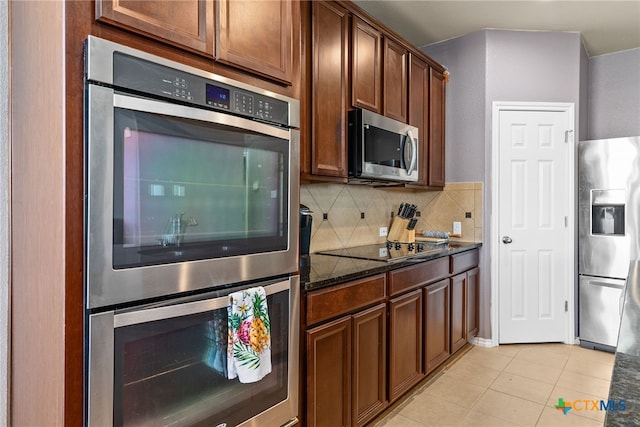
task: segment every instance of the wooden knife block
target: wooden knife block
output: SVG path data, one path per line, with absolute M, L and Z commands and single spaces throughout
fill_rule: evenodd
M 411 230 L 408 230 L 407 227 L 409 223 L 409 219 L 402 218 L 397 216 L 396 215 L 393 219 L 388 235 L 387 240 L 391 242 L 408 243 L 415 243 L 415 229 Z

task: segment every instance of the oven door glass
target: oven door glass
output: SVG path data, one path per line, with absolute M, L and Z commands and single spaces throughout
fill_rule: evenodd
M 197 313 L 152 320 L 157 317 L 153 309 L 114 315 L 114 342 L 113 425 L 196 426 L 238 425 L 288 399 L 290 325 L 289 320 L 289 289 L 287 285 L 285 290 L 272 293 L 267 289 L 267 303 L 270 323 L 272 371 L 259 381 L 243 384 L 237 379 L 227 379 L 227 297 L 219 297 L 189 305 L 177 305 L 161 308 L 170 317 L 174 307 L 181 312 L 187 307 L 191 310 L 201 304 L 208 309 Z
M 120 108 L 114 108 L 114 123 L 113 268 L 117 269 L 287 250 L 288 244 L 289 141 L 243 129 L 217 124 Z

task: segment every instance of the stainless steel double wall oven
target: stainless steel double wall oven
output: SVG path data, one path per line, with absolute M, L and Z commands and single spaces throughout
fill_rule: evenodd
M 279 426 L 297 421 L 298 331 L 298 218 L 299 103 L 295 100 L 104 40 L 90 36 L 86 43 L 85 245 L 86 321 L 86 420 L 89 425 L 270 425 Z M 265 288 L 270 324 L 272 372 L 260 381 L 246 384 L 226 378 L 227 341 L 226 332 L 228 296 L 231 292 L 257 286 Z

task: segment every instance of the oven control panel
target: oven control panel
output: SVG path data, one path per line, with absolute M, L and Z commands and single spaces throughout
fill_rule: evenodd
M 289 119 L 288 102 L 219 81 L 213 80 L 155 63 L 116 52 L 114 56 L 114 85 L 120 88 L 134 91 L 139 93 L 161 97 L 179 101 L 210 109 L 226 112 L 252 119 L 286 126 L 290 126 Z

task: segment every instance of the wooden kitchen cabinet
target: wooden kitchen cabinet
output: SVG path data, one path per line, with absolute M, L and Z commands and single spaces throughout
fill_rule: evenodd
M 311 115 L 311 165 L 301 165 L 302 170 L 310 169 L 312 175 L 348 178 L 347 125 L 347 112 L 349 107 L 348 72 L 349 13 L 336 2 L 312 2 L 312 61 L 311 94 L 312 102 Z
M 291 85 L 293 81 L 294 42 L 299 38 L 294 24 L 300 21 L 300 7 L 296 0 L 269 1 L 231 0 L 96 0 L 96 19 L 202 55 L 223 63 L 270 79 L 282 84 Z
M 386 304 L 383 303 L 351 316 L 346 316 L 307 331 L 307 425 L 319 427 L 348 426 L 362 426 L 387 407 L 386 378 Z
M 387 373 L 386 365 L 387 343 L 387 329 L 386 304 L 383 303 L 362 312 L 353 315 L 352 322 L 353 328 L 352 359 L 352 396 L 353 426 L 362 426 L 383 410 L 387 405 L 386 381 Z
M 450 304 L 449 279 L 445 279 L 434 284 L 428 286 L 423 290 L 424 306 L 424 366 L 425 374 L 429 374 L 449 357 L 451 353 L 450 348 L 449 330 L 450 324 Z
M 407 66 L 409 53 L 405 47 L 385 36 L 384 40 L 383 69 L 383 115 L 397 120 L 404 123 L 407 123 L 407 107 L 408 79 Z
M 215 54 L 217 60 L 278 81 L 290 85 L 292 81 L 293 69 L 293 23 L 300 20 L 299 8 L 294 6 L 294 0 L 270 1 L 228 0 L 216 0 L 216 45 Z
M 477 336 L 479 331 L 479 303 L 480 279 L 479 268 L 475 267 L 467 272 L 466 305 L 466 319 L 467 339 Z
M 405 186 L 416 188 L 440 189 L 444 187 L 444 78 L 442 67 L 383 25 L 378 23 L 350 1 L 311 2 L 311 29 L 308 34 L 311 44 L 309 65 L 309 87 L 311 127 L 308 144 L 303 140 L 301 151 L 301 179 L 312 181 L 348 182 L 348 110 L 352 107 L 363 108 L 417 127 L 419 131 L 419 181 Z
M 444 187 L 445 183 L 445 81 L 443 73 L 430 66 L 429 91 L 429 114 L 428 137 L 428 185 L 432 187 Z
M 429 158 L 428 142 L 429 106 L 429 66 L 415 55 L 410 53 L 409 60 L 409 76 L 408 99 L 408 123 L 418 128 L 419 152 L 421 155 L 419 161 L 419 179 L 417 184 L 421 186 L 428 186 Z
M 170 1 L 112 0 L 95 0 L 96 19 L 152 38 L 164 42 L 210 57 L 214 56 L 214 6 L 213 1 L 190 0 Z
M 423 340 L 423 292 L 421 288 L 393 299 L 389 303 L 389 401 L 393 402 L 424 377 L 422 368 Z
M 434 188 L 443 188 L 445 184 L 445 81 L 443 73 L 430 66 L 412 53 L 409 59 L 409 78 L 408 123 L 419 128 L 420 153 L 419 180 L 414 186 Z
M 462 252 L 451 256 L 450 271 L 453 276 L 451 280 L 451 348 L 452 353 L 463 346 L 470 338 L 476 336 L 479 331 L 479 303 L 480 281 L 479 270 L 478 266 L 479 262 L 479 249 Z
M 387 329 L 386 274 L 373 276 L 310 292 L 306 296 L 306 322 L 309 327 L 306 332 L 306 385 L 307 392 L 305 418 L 307 426 L 358 426 L 363 425 L 385 409 L 388 404 L 386 380 L 387 376 Z
M 452 355 L 467 343 L 466 314 L 466 299 L 467 277 L 466 272 L 450 278 L 451 317 L 450 334 L 450 348 Z
M 351 317 L 347 316 L 309 330 L 306 334 L 307 364 L 307 398 L 306 425 L 320 427 L 351 426 L 351 364 L 352 322 Z
M 387 272 L 307 292 L 305 297 L 306 339 L 306 404 L 304 426 L 361 426 L 368 423 L 427 376 L 435 372 L 453 354 L 461 350 L 478 331 L 479 325 L 478 297 L 479 293 L 479 249 L 469 250 L 391 270 Z
M 352 106 L 365 108 L 378 113 L 382 112 L 381 106 L 382 102 L 382 33 L 355 15 L 352 20 L 351 76 L 352 92 Z

